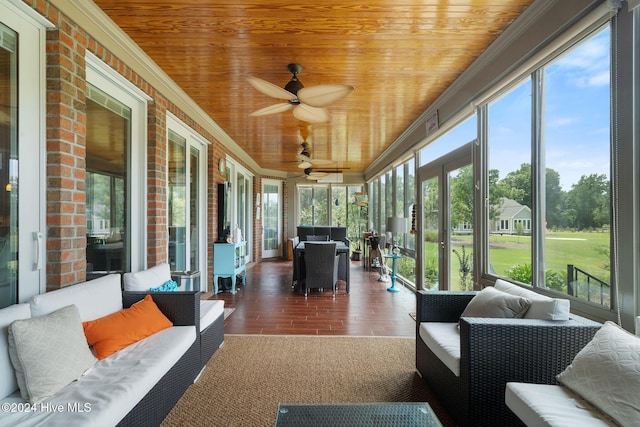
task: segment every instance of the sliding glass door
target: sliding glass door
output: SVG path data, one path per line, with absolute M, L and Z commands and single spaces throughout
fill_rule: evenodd
M 473 223 L 473 187 L 471 159 L 471 143 L 424 166 L 419 170 L 421 206 L 421 224 L 422 236 L 421 241 L 423 258 L 422 271 L 422 288 L 430 290 L 469 290 L 473 289 L 472 274 L 472 252 L 474 236 Z
M 282 252 L 281 237 L 282 211 L 281 207 L 282 197 L 282 185 L 280 181 L 270 180 L 263 180 L 262 199 L 262 228 L 263 232 L 262 237 L 262 258 L 271 258 L 281 256 Z
M 32 295 L 44 292 L 45 270 L 43 176 L 44 167 L 43 142 L 44 133 L 43 84 L 43 40 L 40 28 L 34 25 L 4 1 L 0 6 L 0 308 L 19 302 L 27 301 Z

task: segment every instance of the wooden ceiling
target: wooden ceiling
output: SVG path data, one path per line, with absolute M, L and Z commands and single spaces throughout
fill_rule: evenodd
M 302 0 L 295 2 L 280 0 L 93 0 L 120 27 L 241 147 L 263 168 L 300 174 L 296 158 L 304 138 L 309 143 L 312 158 L 334 160 L 336 167 L 348 172 L 362 172 L 398 138 L 456 78 L 534 0 L 332 0 Z M 327 124 L 309 124 L 295 119 L 290 111 L 270 116 L 250 117 L 249 113 L 279 101 L 260 93 L 247 83 L 249 74 L 283 87 L 291 77 L 286 65 L 297 62 L 304 67 L 298 78 L 307 87 L 322 84 L 346 84 L 356 87 L 353 93 L 328 108 L 332 118 Z

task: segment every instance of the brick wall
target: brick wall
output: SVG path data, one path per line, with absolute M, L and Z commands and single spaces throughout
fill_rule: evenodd
M 47 289 L 55 289 L 85 280 L 86 260 L 85 252 L 86 244 L 85 179 L 86 174 L 85 161 L 86 155 L 85 60 L 86 34 L 66 19 L 50 10 L 48 18 L 57 24 L 57 28 L 47 32 L 46 50 L 47 54 L 46 80 L 47 84 L 47 181 L 47 235 Z
M 207 270 L 201 273 L 212 284 L 212 244 L 217 238 L 217 183 L 226 179 L 217 172 L 217 162 L 222 155 L 233 155 L 200 126 L 120 60 L 91 37 L 90 32 L 79 27 L 45 0 L 22 0 L 28 5 L 52 22 L 56 27 L 47 32 L 46 43 L 47 161 L 47 211 L 46 216 L 47 290 L 53 290 L 86 280 L 86 196 L 85 192 L 86 170 L 86 51 L 91 52 L 153 99 L 148 105 L 147 166 L 147 265 L 151 266 L 167 261 L 168 257 L 166 112 L 169 111 L 209 141 L 207 178 L 208 184 L 208 244 Z M 254 260 L 258 260 L 260 245 L 259 236 L 254 245 Z M 253 186 L 261 184 L 257 176 Z M 254 219 L 257 228 L 259 221 Z

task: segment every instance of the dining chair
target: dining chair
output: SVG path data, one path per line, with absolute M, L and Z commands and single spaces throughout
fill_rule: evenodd
M 308 235 L 307 237 L 307 241 L 329 241 L 329 235 Z
M 305 245 L 305 253 L 304 253 L 306 276 L 304 280 L 304 286 L 305 298 L 308 294 L 308 289 L 322 289 L 331 287 L 334 297 L 337 289 L 338 274 L 339 256 L 336 251 L 337 247 L 337 243 L 317 243 L 307 242 Z

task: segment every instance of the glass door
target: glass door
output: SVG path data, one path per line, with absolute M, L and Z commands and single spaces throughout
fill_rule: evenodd
M 419 174 L 421 193 L 421 213 L 420 217 L 422 234 L 421 251 L 423 259 L 421 288 L 429 290 L 469 290 L 473 289 L 472 272 L 472 253 L 474 236 L 473 223 L 473 177 L 471 159 L 472 144 L 467 145 L 420 168 Z
M 281 229 L 282 217 L 281 202 L 282 198 L 281 193 L 281 182 L 273 180 L 263 180 L 262 193 L 262 258 L 271 258 L 281 256 Z
M 45 269 L 43 189 L 43 155 L 44 120 L 42 99 L 43 79 L 41 75 L 42 46 L 40 30 L 24 18 L 9 5 L 3 2 L 0 6 L 0 212 L 0 308 L 19 302 L 27 301 L 33 295 L 44 292 L 44 273 Z

